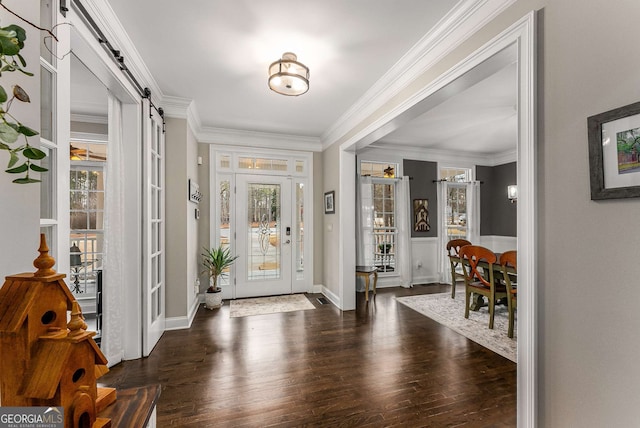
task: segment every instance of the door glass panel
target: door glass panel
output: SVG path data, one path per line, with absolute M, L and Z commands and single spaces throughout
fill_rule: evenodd
M 296 256 L 295 260 L 296 264 L 296 279 L 300 280 L 304 279 L 304 183 L 296 183 L 295 189 L 296 191 L 296 237 Z
M 40 0 L 40 26 L 46 29 L 51 29 L 53 26 L 53 9 L 52 0 Z M 40 56 L 52 65 L 53 63 L 53 58 L 52 51 L 55 47 L 55 41 L 49 35 L 40 36 Z
M 231 240 L 230 215 L 231 200 L 230 181 L 225 179 L 219 182 L 219 227 L 220 246 L 224 248 L 229 248 Z M 231 275 L 221 275 L 218 280 L 220 285 L 224 286 L 230 284 Z
M 56 163 L 56 151 L 45 146 L 41 146 L 40 149 L 48 155 L 40 161 L 40 166 L 48 169 L 50 171 L 40 175 L 41 182 L 40 191 L 40 219 L 53 219 L 55 217 L 55 197 L 56 171 L 55 167 Z M 51 254 L 55 254 L 52 251 Z
M 281 186 L 277 184 L 248 183 L 247 218 L 248 225 L 247 230 L 247 280 L 277 279 L 281 278 L 281 250 L 279 240 L 280 236 Z
M 53 87 L 53 75 L 49 70 L 44 67 L 41 67 L 41 126 L 40 132 L 41 137 L 49 141 L 53 141 L 53 104 L 54 100 Z

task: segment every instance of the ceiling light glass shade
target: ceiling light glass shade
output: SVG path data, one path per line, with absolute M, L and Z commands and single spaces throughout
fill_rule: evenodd
M 270 89 L 280 94 L 291 96 L 296 96 L 301 95 L 307 92 L 309 88 L 309 68 L 297 61 L 297 55 L 287 52 L 282 55 L 282 59 L 274 62 L 269 66 L 269 78 L 268 82 Z

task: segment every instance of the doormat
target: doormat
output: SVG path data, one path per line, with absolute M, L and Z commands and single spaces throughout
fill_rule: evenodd
M 241 317 L 276 313 L 291 312 L 295 311 L 315 309 L 315 306 L 308 300 L 304 294 L 287 295 L 244 299 L 232 300 L 230 303 L 230 317 Z
M 465 296 L 463 292 L 456 292 L 456 298 L 452 300 L 449 292 L 445 293 L 409 296 L 395 298 L 398 302 L 450 328 L 471 340 L 512 361 L 517 363 L 517 327 L 513 340 L 507 336 L 508 324 L 508 312 L 505 306 L 497 305 L 494 318 L 494 329 L 488 329 L 489 314 L 486 306 L 477 311 L 470 311 L 470 319 L 464 319 Z

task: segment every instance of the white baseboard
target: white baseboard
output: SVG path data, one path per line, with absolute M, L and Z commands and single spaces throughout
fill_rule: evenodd
M 312 293 L 322 293 L 323 291 L 324 286 L 321 284 L 314 284 L 312 287 Z
M 338 308 L 340 308 L 340 298 L 330 290 L 326 287 L 323 286 L 322 290 L 322 294 L 333 304 Z
M 439 278 L 435 275 L 431 275 L 427 276 L 423 276 L 413 277 L 412 281 L 412 285 L 427 284 L 435 283 L 439 283 Z
M 165 323 L 165 331 L 186 329 L 190 328 L 195 317 L 197 311 L 201 302 L 204 298 L 200 293 L 194 300 L 194 302 L 191 307 L 187 316 L 166 318 Z

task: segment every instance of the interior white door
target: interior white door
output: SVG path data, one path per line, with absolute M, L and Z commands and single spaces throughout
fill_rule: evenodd
M 145 98 L 143 106 L 145 114 L 143 142 L 144 146 L 144 208 L 144 269 L 142 306 L 143 322 L 142 348 L 144 357 L 149 355 L 165 330 L 165 172 L 165 136 L 163 130 L 163 120 Z
M 292 192 L 291 179 L 283 176 L 251 175 L 238 174 L 236 180 L 236 204 L 237 210 L 236 247 L 239 257 L 236 263 L 236 297 L 250 297 L 287 294 L 292 293 L 292 258 L 293 234 L 291 198 Z

